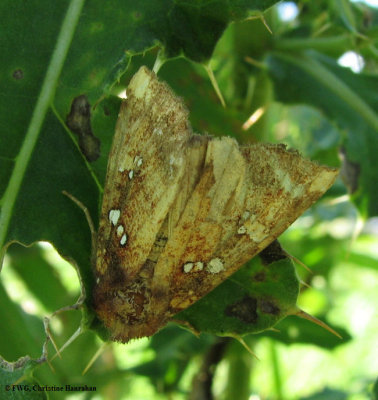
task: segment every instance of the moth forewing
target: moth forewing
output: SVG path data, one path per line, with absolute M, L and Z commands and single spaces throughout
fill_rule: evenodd
M 317 199 L 331 186 L 337 175 L 337 170 L 321 166 L 304 159 L 295 153 L 287 151 L 278 146 L 257 145 L 249 149 L 248 153 L 261 169 L 256 171 L 256 167 L 249 163 L 250 169 L 247 175 L 249 181 L 248 185 L 250 191 L 246 201 L 244 218 L 240 222 L 240 226 L 236 236 L 223 247 L 220 256 L 233 264 L 232 271 L 237 270 L 239 265 L 243 264 L 263 249 L 276 238 L 308 208 Z M 271 153 L 269 159 L 275 159 L 275 154 L 279 154 L 284 158 L 289 156 L 286 163 L 282 158 L 280 167 L 283 179 L 279 180 L 272 178 L 270 168 L 278 166 L 267 161 L 259 160 L 261 153 L 266 153 L 267 151 Z M 314 182 L 321 183 L 321 191 L 318 184 L 314 186 Z M 265 176 L 263 171 L 267 172 L 264 179 L 260 179 Z M 216 278 L 221 280 L 222 276 Z M 313 191 L 315 186 L 317 190 Z
M 203 287 L 208 287 L 213 284 L 219 284 L 242 265 L 265 248 L 283 232 L 332 185 L 338 174 L 338 170 L 322 166 L 305 159 L 296 152 L 286 150 L 282 145 L 256 144 L 240 149 L 246 160 L 247 169 L 244 182 L 247 189 L 243 211 L 238 222 L 238 227 L 234 234 L 219 250 L 214 256 L 224 261 L 224 269 L 217 274 L 204 277 Z
M 219 139 L 209 138 L 202 174 L 190 197 L 187 202 L 182 214 L 157 262 L 151 287 L 153 308 L 156 312 L 167 315 L 174 314 L 176 310 L 186 307 L 202 297 L 203 288 L 199 284 L 203 276 L 212 270 L 213 256 L 219 247 L 235 230 L 244 203 L 243 178 L 245 167 L 245 161 L 240 152 L 237 144 L 232 138 L 223 138 Z M 160 294 L 165 291 L 168 295 L 162 301 Z M 192 262 L 194 270 L 187 270 Z M 219 260 L 217 268 L 221 268 Z
M 97 257 L 95 269 L 97 281 L 93 296 L 95 309 L 115 340 L 125 342 L 131 339 L 154 334 L 176 313 L 190 306 L 213 289 L 274 240 L 306 209 L 328 189 L 338 172 L 304 159 L 295 152 L 287 151 L 284 146 L 259 144 L 240 148 L 234 139 L 193 135 L 189 126 L 187 112 L 183 104 L 164 83 L 159 82 L 154 74 L 142 67 L 131 81 L 127 91 L 127 101 L 122 105 L 109 160 L 97 244 Z
M 204 166 L 207 148 L 207 144 L 210 139 L 208 136 L 196 135 L 192 135 L 187 143 L 186 154 L 186 166 L 176 198 L 169 211 L 168 232 L 168 236 L 171 237 L 174 229 L 177 224 L 186 205 L 191 195 L 201 176 Z
M 95 307 L 101 319 L 112 329 L 115 323 L 119 331 L 118 308 L 122 309 L 123 321 L 127 321 L 127 314 L 139 313 L 128 302 L 137 302 L 136 297 L 132 300 L 129 294 L 130 287 L 136 294 L 140 289 L 135 281 L 146 262 L 157 237 L 159 231 L 177 194 L 185 168 L 186 159 L 185 154 L 186 144 L 191 134 L 187 118 L 187 112 L 181 101 L 176 97 L 164 83 L 160 83 L 146 68 L 142 68 L 131 81 L 127 93 L 127 100 L 122 104 L 116 128 L 108 165 L 97 244 L 97 253 L 95 270 L 99 284 L 95 287 L 94 299 Z M 141 294 L 140 303 L 144 301 Z
M 296 152 L 286 150 L 283 146 L 277 145 L 256 144 L 237 151 L 244 162 L 238 165 L 235 161 L 224 164 L 225 170 L 236 169 L 242 182 L 232 191 L 232 179 L 228 180 L 229 174 L 224 174 L 224 181 L 217 179 L 223 194 L 216 192 L 217 183 L 213 185 L 209 191 L 213 200 L 212 205 L 216 205 L 218 199 L 228 193 L 230 207 L 214 207 L 214 213 L 206 215 L 210 221 L 217 220 L 217 225 L 222 227 L 222 234 L 212 252 L 208 252 L 199 260 L 200 250 L 198 249 L 197 258 L 192 254 L 188 257 L 190 261 L 203 261 L 204 267 L 200 272 L 194 268 L 187 268 L 188 272 L 180 270 L 180 263 L 176 268 L 176 278 L 171 284 L 173 296 L 169 310 L 173 313 L 188 306 L 193 299 L 200 298 L 221 283 L 250 259 L 271 243 L 332 185 L 337 175 L 337 170 L 321 166 L 303 158 Z M 204 235 L 211 241 L 212 235 L 208 233 Z M 192 296 L 184 295 L 192 291 L 196 292 Z M 209 148 L 218 141 L 209 142 Z M 245 171 L 241 165 L 246 165 Z M 188 254 L 186 249 L 183 254 Z
M 240 152 L 238 144 L 234 139 L 228 137 L 224 137 L 219 139 L 214 139 L 209 142 L 207 154 L 207 164 L 213 167 L 214 183 L 210 190 L 208 195 L 211 199 L 211 207 L 208 218 L 209 218 L 221 224 L 225 230 L 229 230 L 225 225 L 230 219 L 235 223 L 235 219 L 243 206 L 245 193 L 243 190 L 243 184 L 246 167 L 245 160 Z

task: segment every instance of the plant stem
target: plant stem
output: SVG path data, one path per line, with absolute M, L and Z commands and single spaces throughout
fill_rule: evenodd
M 310 57 L 309 57 L 304 54 L 300 55 L 298 54 L 294 57 L 286 55 L 280 53 L 279 56 L 300 68 L 312 76 L 313 80 L 318 82 L 336 95 L 352 109 L 360 115 L 373 129 L 378 130 L 378 116 L 374 111 L 356 92 L 351 89 L 340 79 L 333 73 L 325 67 L 319 62 Z
M 333 54 L 336 50 L 339 52 L 346 51 L 352 47 L 352 39 L 350 35 L 342 35 L 338 36 L 323 38 L 297 38 L 283 39 L 281 38 L 275 42 L 275 48 L 279 50 L 296 50 L 294 51 L 313 49 L 322 52 L 333 52 Z
M 282 400 L 284 399 L 283 392 L 283 388 L 281 376 L 280 369 L 279 361 L 277 351 L 277 345 L 275 341 L 271 340 L 270 343 L 271 361 L 273 376 L 274 387 L 275 393 L 275 398 L 278 400 Z
M 31 157 L 33 151 L 41 130 L 42 125 L 52 100 L 54 98 L 57 82 L 64 64 L 78 21 L 85 0 L 71 0 L 61 27 L 57 40 L 41 89 L 37 102 L 35 106 L 29 126 L 19 153 L 16 159 L 13 171 L 8 185 L 1 202 L 2 208 L 0 216 L 0 249 L 3 248 L 12 214 L 13 208 Z
M 254 360 L 250 354 L 238 343 L 235 340 L 230 347 L 228 356 L 229 368 L 227 383 L 227 387 L 224 396 L 224 400 L 232 400 L 236 399 L 241 400 L 248 400 L 250 393 L 250 380 L 252 364 Z

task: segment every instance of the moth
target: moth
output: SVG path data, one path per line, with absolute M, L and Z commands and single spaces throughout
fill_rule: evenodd
M 127 90 L 127 98 L 121 106 L 109 159 L 95 253 L 95 269 L 96 283 L 93 294 L 93 305 L 97 314 L 109 331 L 113 340 L 126 342 L 132 339 L 152 335 L 165 325 L 173 316 L 207 294 L 273 241 L 333 184 L 338 171 L 302 158 L 296 151 L 288 150 L 282 145 L 260 144 L 241 146 L 231 137 L 217 138 L 193 133 L 188 120 L 188 113 L 181 99 L 176 96 L 169 87 L 145 67 L 141 67 L 131 80 Z

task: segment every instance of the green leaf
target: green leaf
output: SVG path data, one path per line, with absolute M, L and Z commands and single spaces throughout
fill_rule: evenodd
M 289 316 L 278 323 L 275 327 L 279 332 L 268 331 L 261 333 L 261 336 L 267 336 L 284 343 L 289 344 L 294 344 L 303 343 L 312 344 L 327 349 L 332 349 L 340 345 L 342 345 L 351 340 L 350 334 L 343 328 L 339 326 L 336 326 L 328 322 L 324 315 L 319 318 L 342 336 L 342 340 L 321 327 L 316 325 L 310 321 L 293 316 Z
M 42 320 L 23 311 L 21 307 L 10 299 L 1 282 L 0 285 L 0 293 L 1 317 L 4 322 L 1 329 L 0 354 L 9 360 L 13 361 L 25 354 L 35 357 L 39 357 L 45 336 Z
M 191 358 L 195 355 L 199 355 L 205 351 L 214 340 L 214 338 L 206 335 L 201 335 L 200 339 L 183 329 L 172 324 L 168 324 L 164 329 L 156 334 L 151 338 L 150 347 L 155 353 L 154 359 L 129 369 L 132 372 L 149 377 L 155 386 L 166 391 L 175 386 L 184 373 L 187 368 Z
M 76 297 L 69 296 L 59 277 L 54 270 L 52 266 L 43 256 L 40 246 L 34 246 L 27 248 L 17 245 L 13 245 L 9 247 L 8 253 L 10 268 L 17 273 L 18 277 L 26 284 L 29 291 L 34 297 L 38 299 L 49 312 L 53 312 L 58 309 L 69 304 L 75 303 Z
M 32 371 L 38 365 L 37 361 L 32 360 L 28 357 L 24 357 L 13 363 L 9 363 L 0 358 L 0 384 L 1 398 L 5 400 L 42 400 L 47 399 L 46 391 L 38 390 L 39 383 L 33 378 Z
M 334 0 L 334 6 L 335 10 L 338 14 L 342 22 L 348 30 L 354 33 L 357 33 L 355 15 L 352 9 L 352 5 L 349 1 L 345 0 Z
M 320 392 L 304 397 L 300 397 L 302 398 L 299 400 L 347 400 L 351 394 L 345 391 L 343 391 L 326 388 Z
M 378 87 L 378 76 L 361 74 L 357 75 L 345 68 L 340 67 L 331 59 L 313 52 L 309 52 L 305 54 L 298 54 L 294 56 L 280 53 L 272 53 L 267 58 L 267 65 L 275 86 L 275 93 L 278 100 L 289 103 L 306 103 L 314 105 L 323 111 L 331 120 L 336 122 L 343 136 L 343 142 L 345 149 L 342 174 L 352 193 L 352 198 L 364 216 L 373 216 L 378 214 L 378 194 L 372 183 L 378 180 L 378 167 L 376 153 L 378 146 L 378 116 L 376 112 L 378 108 L 378 98 L 376 92 L 369 90 L 373 87 Z
M 299 291 L 299 284 L 292 261 L 285 254 L 276 240 L 256 257 L 207 295 L 185 310 L 176 315 L 174 319 L 188 323 L 190 327 L 199 332 L 204 332 L 224 336 L 244 335 L 250 333 L 257 333 L 273 327 L 278 321 L 296 311 L 296 302 Z
M 186 105 L 190 111 L 189 118 L 194 132 L 207 133 L 216 136 L 220 136 L 224 135 L 242 138 L 243 134 L 241 127 L 248 115 L 243 114 L 234 108 L 228 107 L 226 109 L 220 104 L 219 100 L 215 95 L 214 90 L 204 68 L 197 66 L 192 63 L 188 63 L 183 59 L 177 59 L 165 64 L 159 71 L 159 78 L 167 82 L 174 91 L 184 97 Z M 187 76 L 190 79 L 182 79 Z M 192 82 L 196 82 L 195 86 Z
M 62 190 L 66 190 L 79 198 L 86 198 L 86 204 L 94 218 L 97 214 L 97 200 L 99 196 L 90 174 L 82 158 L 73 142 L 54 115 L 49 113 L 45 121 L 43 130 L 37 145 L 37 151 L 33 153 L 14 206 L 7 235 L 9 241 L 17 241 L 26 244 L 39 240 L 45 240 L 53 243 L 63 257 L 72 257 L 81 268 L 82 274 L 88 284 L 92 281 L 92 273 L 89 263 L 90 257 L 90 237 L 87 223 L 83 217 L 82 211 L 66 197 L 62 194 Z
M 373 398 L 374 400 L 378 400 L 378 378 L 377 378 L 374 383 L 372 392 Z

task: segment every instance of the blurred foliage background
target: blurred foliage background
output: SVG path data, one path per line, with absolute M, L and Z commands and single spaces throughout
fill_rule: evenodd
M 102 399 L 140 399 L 357 400 L 378 399 L 377 377 L 378 231 L 378 114 L 378 24 L 377 4 L 344 0 L 322 1 L 240 1 L 152 2 L 76 0 L 62 2 L 6 0 L 0 4 L 2 62 L 0 66 L 0 181 L 1 199 L 0 238 L 6 252 L 0 280 L 0 310 L 1 398 Z M 152 68 L 158 59 L 162 64 L 159 74 L 187 104 L 194 132 L 235 136 L 241 144 L 262 141 L 284 143 L 312 159 L 341 169 L 340 178 L 325 196 L 290 227 L 279 239 L 284 249 L 311 268 L 312 274 L 298 265 L 297 272 L 302 283 L 298 306 L 335 327 L 344 336 L 341 341 L 318 327 L 292 316 L 284 319 L 272 330 L 244 338 L 259 358 L 258 362 L 234 339 L 203 334 L 198 338 L 173 323 L 150 339 L 135 340 L 126 345 L 104 344 L 94 331 L 86 329 L 91 313 L 85 306 L 67 310 L 51 318 L 50 331 L 60 349 L 74 334 L 74 341 L 56 358 L 51 342 L 47 343 L 49 363 L 40 359 L 45 338 L 43 319 L 57 310 L 76 303 L 81 293 L 77 265 L 87 293 L 93 283 L 90 263 L 90 236 L 84 216 L 60 192 L 65 189 L 82 200 L 96 222 L 107 159 L 121 98 L 129 80 L 141 65 Z M 91 129 L 101 142 L 101 157 L 90 165 L 81 155 L 76 138 L 64 124 L 74 97 L 86 93 L 91 106 Z M 97 392 L 5 392 L 5 385 L 16 382 L 46 385 L 96 385 Z M 226 105 L 222 106 L 209 77 L 212 70 Z M 84 376 L 82 372 L 99 348 L 102 352 Z M 32 358 L 9 365 L 25 355 Z M 26 248 L 13 242 L 28 244 L 40 242 Z M 64 261 L 55 250 L 75 263 Z M 36 131 L 34 145 L 28 139 Z M 14 170 L 21 176 L 17 186 Z

